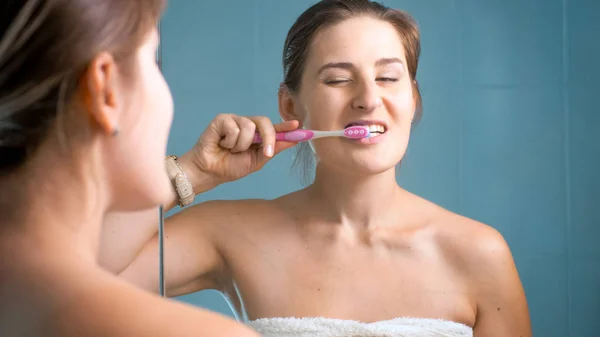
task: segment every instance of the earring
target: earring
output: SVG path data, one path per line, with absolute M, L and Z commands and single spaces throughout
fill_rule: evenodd
M 118 136 L 118 135 L 120 131 L 118 127 L 115 127 L 113 130 L 111 135 L 114 137 Z

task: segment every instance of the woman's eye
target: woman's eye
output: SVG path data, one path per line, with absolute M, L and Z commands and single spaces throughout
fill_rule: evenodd
M 325 83 L 328 84 L 340 84 L 345 83 L 350 81 L 346 79 L 332 79 L 330 80 L 325 80 Z
M 387 77 L 381 77 L 376 79 L 377 81 L 392 82 L 397 82 L 398 80 L 397 78 Z

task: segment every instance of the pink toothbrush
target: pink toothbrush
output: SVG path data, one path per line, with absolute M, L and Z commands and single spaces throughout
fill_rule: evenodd
M 319 138 L 328 137 L 343 137 L 351 139 L 355 139 L 368 138 L 371 133 L 368 127 L 364 126 L 352 126 L 342 130 L 332 131 L 319 131 L 300 129 L 292 131 L 276 133 L 276 140 L 281 141 L 288 141 L 297 142 L 306 141 Z M 262 143 L 262 138 L 257 132 L 252 142 L 255 144 Z

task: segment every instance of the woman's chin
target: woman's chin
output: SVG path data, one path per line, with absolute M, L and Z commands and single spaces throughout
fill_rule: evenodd
M 173 187 L 170 180 L 167 175 L 163 171 L 163 174 L 157 175 L 155 179 L 142 179 L 147 181 L 143 182 L 141 178 L 139 181 L 131 181 L 128 186 L 121 186 L 121 188 L 117 188 L 117 192 L 114 196 L 116 202 L 112 202 L 119 211 L 136 211 L 153 208 L 157 207 L 161 205 L 165 205 L 172 201 L 173 195 Z
M 328 171 L 332 174 L 340 174 L 352 176 L 374 176 L 386 173 L 392 171 L 394 171 L 398 162 L 389 160 L 389 158 L 382 158 L 378 160 L 371 158 L 353 158 L 349 157 L 342 161 L 335 162 L 332 160 L 327 163 L 323 162 L 324 166 L 328 167 Z
M 356 165 L 353 171 L 360 175 L 367 176 L 374 176 L 383 174 L 388 173 L 391 171 L 395 171 L 395 165 L 377 165 L 370 164 L 366 165 Z

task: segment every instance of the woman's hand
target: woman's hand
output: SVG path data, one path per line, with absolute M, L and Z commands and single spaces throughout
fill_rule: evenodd
M 276 132 L 292 131 L 299 127 L 299 121 L 287 121 L 273 125 L 269 118 L 260 116 L 252 117 L 246 117 L 230 114 L 221 114 L 212 121 L 202 134 L 193 149 L 180 158 L 180 162 L 194 185 L 193 177 L 210 176 L 212 181 L 216 184 L 237 180 L 259 170 L 274 156 L 284 150 L 296 146 L 296 142 L 275 141 Z M 263 144 L 251 144 L 257 131 L 263 140 Z

